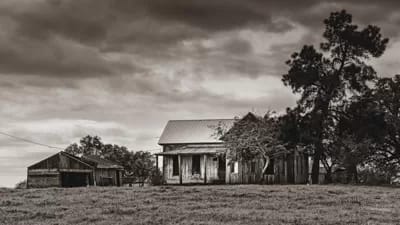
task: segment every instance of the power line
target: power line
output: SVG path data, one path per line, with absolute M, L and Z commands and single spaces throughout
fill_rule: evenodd
M 44 144 L 37 142 L 27 139 L 16 136 L 3 132 L 0 131 L 0 134 L 6 136 L 19 140 L 33 144 L 49 148 L 58 149 L 64 150 L 64 148 L 63 148 L 52 146 L 45 144 Z
M 0 134 L 6 136 L 19 140 L 29 143 L 45 147 L 55 149 L 66 150 L 63 148 L 52 146 L 45 144 L 34 141 L 24 138 L 16 136 L 3 132 L 0 131 Z M 136 150 L 139 151 L 148 151 L 150 152 L 162 150 L 162 148 L 156 148 L 158 149 L 153 148 L 155 149 L 146 149 Z

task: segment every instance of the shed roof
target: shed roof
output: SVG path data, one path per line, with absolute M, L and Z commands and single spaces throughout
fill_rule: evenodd
M 123 169 L 123 167 L 114 162 L 111 161 L 100 157 L 101 156 L 93 155 L 84 155 L 86 156 L 82 156 L 82 160 L 87 162 L 95 164 L 96 169 L 97 168 L 112 169 L 112 168 L 117 169 Z
M 59 162 L 59 157 L 64 156 L 70 158 L 78 163 L 83 165 L 89 168 L 92 168 L 92 166 L 83 161 L 82 160 L 82 159 L 64 151 L 60 151 L 60 152 L 54 154 L 32 165 L 28 166 L 28 170 L 29 169 L 36 167 L 50 159 L 54 157 L 57 162 L 58 166 L 59 166 L 58 160 Z
M 229 130 L 233 125 L 236 119 L 210 119 L 206 120 L 169 120 L 160 138 L 158 143 L 161 145 L 166 144 L 178 144 L 201 143 L 221 143 L 222 141 L 218 139 L 220 138 L 215 136 L 215 130 L 219 125 Z

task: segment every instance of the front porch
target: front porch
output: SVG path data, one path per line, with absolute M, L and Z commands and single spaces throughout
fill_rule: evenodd
M 225 171 L 226 167 L 225 154 L 225 148 L 213 145 L 188 145 L 174 150 L 155 154 L 157 157 L 157 163 L 159 155 L 163 157 L 163 162 L 162 173 L 166 184 L 204 184 L 225 183 Z

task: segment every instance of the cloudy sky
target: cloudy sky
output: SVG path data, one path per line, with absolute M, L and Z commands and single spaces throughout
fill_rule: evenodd
M 381 27 L 385 36 L 390 38 L 390 43 L 384 56 L 371 62 L 381 76 L 391 76 L 399 72 L 400 44 L 400 1 L 332 1 L 310 0 L 299 1 L 225 0 L 212 1 L 204 0 L 79 0 L 1 0 L 0 8 L 0 131 L 49 145 L 64 148 L 87 134 L 102 136 L 103 142 L 124 145 L 133 150 L 158 150 L 157 141 L 167 121 L 173 119 L 226 118 L 242 115 L 249 111 L 261 113 L 269 109 L 280 111 L 295 104 L 296 96 L 279 81 L 288 68 L 284 65 L 291 53 L 298 50 L 305 44 L 319 44 L 323 27 L 322 21 L 332 11 L 346 9 L 353 14 L 355 22 L 361 25 L 374 24 Z M 26 177 L 26 167 L 35 162 L 60 150 L 29 144 L 0 134 L 0 186 L 12 186 Z

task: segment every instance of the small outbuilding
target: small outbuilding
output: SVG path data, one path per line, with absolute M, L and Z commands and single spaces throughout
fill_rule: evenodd
M 99 186 L 121 186 L 122 184 L 122 179 L 123 167 L 109 160 L 99 157 L 101 156 L 93 155 L 89 155 L 85 156 L 82 156 L 81 160 L 90 165 L 94 168 L 93 177 L 94 175 L 94 182 Z
M 28 167 L 27 176 L 27 188 L 63 187 L 82 187 L 91 185 L 96 186 L 96 185 L 103 186 L 121 186 L 122 182 L 122 177 L 123 167 L 111 161 L 101 158 L 98 156 L 88 156 L 78 157 L 63 151 L 62 151 Z
M 90 165 L 84 162 L 79 158 L 62 151 L 45 159 L 35 164 L 28 167 L 27 178 L 27 188 L 61 187 L 74 187 L 85 186 L 89 185 L 93 174 L 93 167 Z

